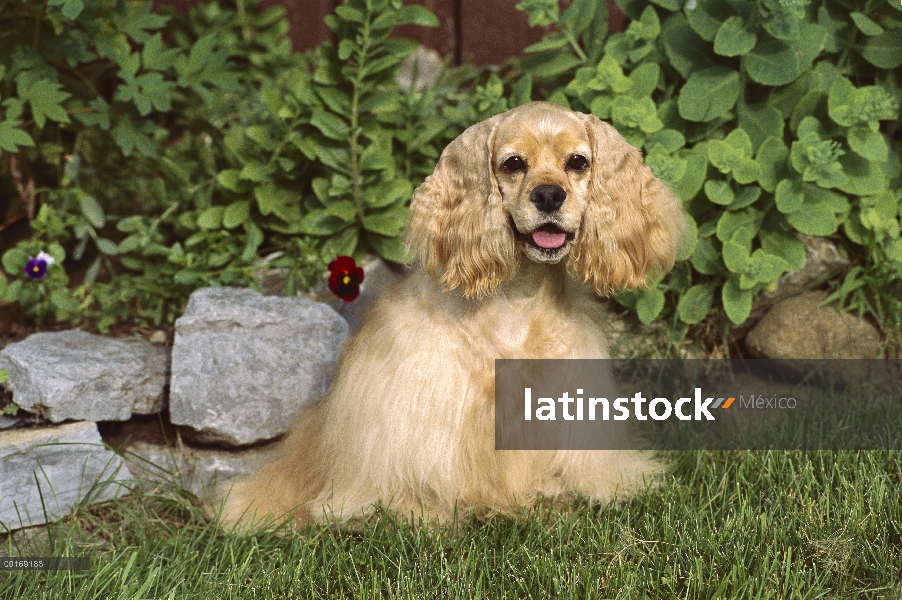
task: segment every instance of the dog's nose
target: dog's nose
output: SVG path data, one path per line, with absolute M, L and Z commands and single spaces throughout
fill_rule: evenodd
M 530 194 L 530 200 L 540 212 L 549 213 L 559 210 L 566 198 L 566 193 L 564 189 L 556 185 L 543 185 L 535 187 Z

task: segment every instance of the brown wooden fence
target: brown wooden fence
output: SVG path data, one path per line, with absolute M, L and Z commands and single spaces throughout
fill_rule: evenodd
M 455 64 L 468 62 L 478 65 L 500 64 L 509 58 L 521 55 L 525 47 L 540 40 L 543 34 L 541 28 L 529 28 L 526 14 L 514 8 L 520 0 L 419 0 L 411 3 L 424 6 L 436 14 L 441 24 L 436 28 L 407 26 L 397 29 L 398 35 L 412 38 L 446 56 L 452 56 Z M 332 13 L 341 0 L 264 0 L 262 7 L 280 4 L 286 7 L 293 45 L 296 50 L 305 50 L 313 48 L 323 41 L 332 40 L 332 33 L 323 22 L 325 16 Z M 622 30 L 624 17 L 612 0 L 598 0 L 607 2 L 609 13 L 609 24 L 616 31 Z M 200 0 L 156 0 L 156 4 L 172 6 L 177 9 L 182 9 Z M 570 3 L 564 0 L 562 6 Z

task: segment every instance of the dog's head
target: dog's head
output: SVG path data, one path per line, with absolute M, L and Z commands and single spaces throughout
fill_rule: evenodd
M 515 274 L 521 257 L 540 263 L 556 263 L 566 259 L 567 268 L 601 294 L 645 285 L 649 276 L 671 268 L 686 224 L 681 204 L 665 185 L 654 177 L 637 150 L 628 144 L 613 127 L 593 116 L 574 112 L 550 103 L 535 102 L 514 109 L 468 128 L 444 150 L 433 174 L 414 192 L 407 240 L 430 274 L 439 277 L 449 291 L 460 286 L 467 297 L 481 297 Z

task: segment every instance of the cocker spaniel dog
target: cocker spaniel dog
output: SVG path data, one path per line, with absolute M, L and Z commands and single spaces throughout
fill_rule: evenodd
M 283 442 L 277 460 L 252 477 L 231 486 L 220 517 L 225 526 L 260 524 L 287 517 L 301 523 L 334 522 L 347 524 L 384 508 L 404 518 L 439 523 L 470 515 L 517 514 L 541 499 L 559 500 L 580 497 L 599 502 L 625 497 L 642 486 L 658 465 L 643 453 L 628 451 L 496 451 L 494 445 L 494 360 L 501 358 L 609 358 L 604 309 L 596 295 L 643 286 L 650 276 L 671 268 L 685 224 L 681 203 L 642 161 L 641 154 L 599 118 L 536 101 L 469 127 L 445 149 L 434 171 L 414 193 L 407 233 L 408 246 L 418 261 L 412 272 L 378 299 L 344 348 L 330 393 L 302 414 Z

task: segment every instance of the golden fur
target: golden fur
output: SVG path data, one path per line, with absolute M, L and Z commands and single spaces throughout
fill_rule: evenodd
M 649 276 L 671 268 L 685 221 L 680 203 L 643 163 L 640 155 L 611 126 L 590 115 L 579 114 L 549 103 L 530 103 L 470 127 L 445 149 L 432 175 L 415 191 L 407 233 L 408 244 L 419 265 L 379 298 L 343 350 L 335 380 L 328 395 L 301 416 L 282 444 L 278 459 L 252 477 L 232 486 L 225 500 L 222 521 L 227 527 L 260 523 L 287 516 L 300 523 L 347 522 L 386 508 L 405 518 L 444 522 L 458 515 L 516 514 L 542 498 L 584 497 L 601 502 L 638 490 L 658 466 L 644 453 L 625 451 L 494 451 L 494 360 L 501 358 L 608 358 L 604 312 L 595 295 L 644 285 Z M 567 195 L 559 210 L 541 211 L 529 195 L 539 186 L 559 186 Z M 568 240 L 563 247 L 544 250 L 528 240 L 542 225 Z M 519 156 L 526 168 L 514 171 L 504 167 L 510 157 Z M 582 170 L 580 160 L 571 161 L 578 154 L 589 162 Z

